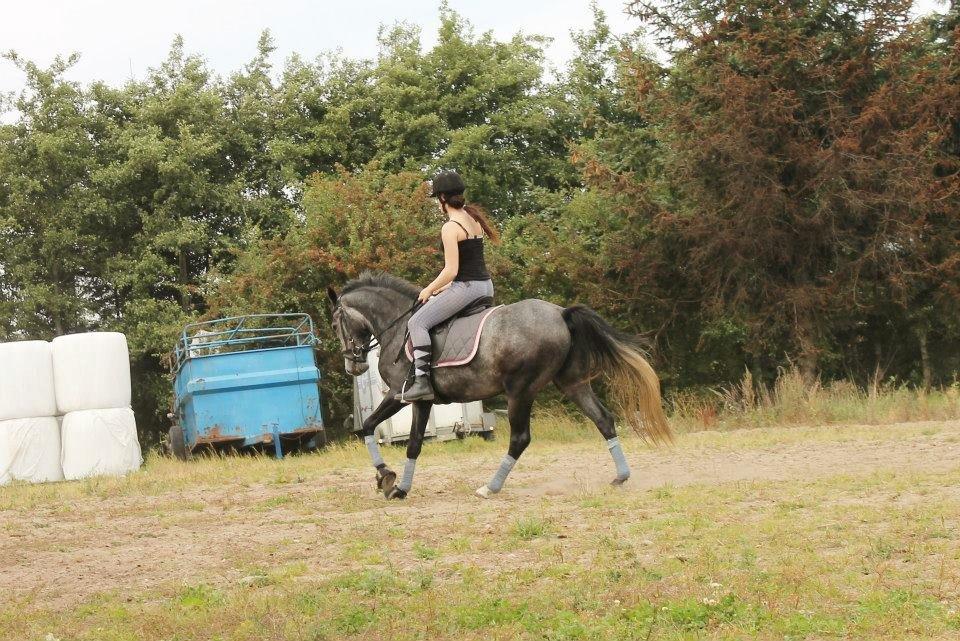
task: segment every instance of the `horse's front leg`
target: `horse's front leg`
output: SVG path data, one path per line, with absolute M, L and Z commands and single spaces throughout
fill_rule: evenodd
M 391 492 L 384 492 L 388 499 L 402 499 L 406 497 L 411 488 L 417 459 L 421 451 L 426 428 L 432 407 L 432 403 L 428 401 L 413 402 L 413 417 L 407 449 L 407 458 L 402 479 Z
M 393 394 L 386 396 L 379 406 L 363 421 L 362 428 L 363 439 L 371 458 L 372 463 L 376 469 L 376 480 L 378 489 L 386 494 L 394 489 L 397 476 L 385 463 L 382 457 L 378 443 L 374 433 L 376 426 L 397 413 L 404 406 L 401 402 L 394 400 Z

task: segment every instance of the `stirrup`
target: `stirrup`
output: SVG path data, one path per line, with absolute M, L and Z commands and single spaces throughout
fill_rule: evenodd
M 415 367 L 412 362 L 408 374 L 402 383 L 399 391 L 393 394 L 394 400 L 404 403 L 410 403 L 404 399 L 404 395 L 408 386 L 412 385 L 416 380 Z
M 427 388 L 428 396 L 418 398 L 410 399 L 407 398 L 408 389 L 407 381 L 405 381 L 399 393 L 394 396 L 394 399 L 407 404 L 418 401 L 433 401 L 436 397 L 436 393 L 428 374 L 425 383 Z M 416 377 L 415 381 L 418 379 L 421 377 Z

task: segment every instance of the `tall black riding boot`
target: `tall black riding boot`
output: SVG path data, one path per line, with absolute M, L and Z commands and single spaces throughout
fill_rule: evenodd
M 414 367 L 417 374 L 413 383 L 409 388 L 405 388 L 401 393 L 396 395 L 394 399 L 407 403 L 415 401 L 420 401 L 433 400 L 435 396 L 429 373 L 431 370 L 432 359 L 431 348 L 414 347 L 414 355 L 421 354 L 415 357 Z M 421 374 L 418 372 L 426 372 L 426 374 Z

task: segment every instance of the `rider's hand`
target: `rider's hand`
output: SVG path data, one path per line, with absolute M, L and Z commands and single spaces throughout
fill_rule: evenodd
M 418 299 L 421 303 L 426 303 L 432 295 L 432 291 L 428 288 L 424 288 L 419 294 Z

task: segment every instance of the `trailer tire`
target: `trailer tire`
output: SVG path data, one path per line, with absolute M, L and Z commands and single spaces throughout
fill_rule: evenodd
M 176 458 L 180 460 L 186 460 L 189 458 L 182 428 L 179 424 L 173 423 L 169 429 L 168 434 L 168 447 L 171 454 Z
M 481 431 L 480 434 L 481 438 L 485 441 L 495 441 L 495 433 L 492 429 L 487 431 Z

